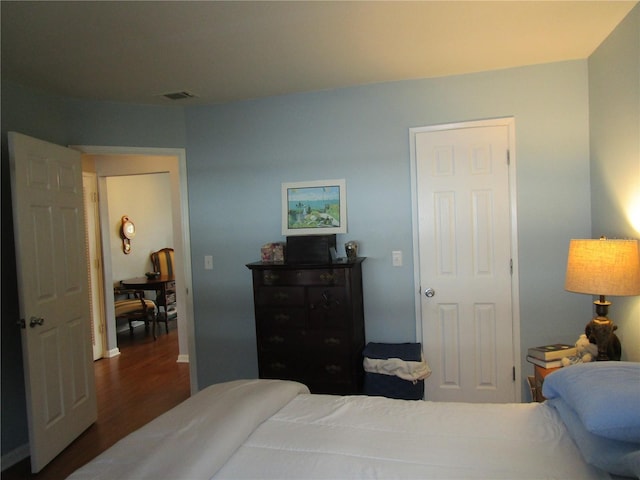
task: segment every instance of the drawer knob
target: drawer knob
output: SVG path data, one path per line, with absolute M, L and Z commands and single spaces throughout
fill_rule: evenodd
M 331 283 L 335 282 L 336 278 L 336 274 L 330 273 L 323 273 L 319 276 L 322 281 L 327 283 Z
M 290 315 L 288 314 L 282 313 L 278 313 L 274 315 L 274 320 L 278 323 L 287 323 L 290 319 Z
M 339 345 L 341 344 L 341 340 L 339 338 L 333 337 L 329 337 L 324 339 L 324 344 L 327 345 L 334 346 Z
M 263 281 L 264 279 L 265 283 L 273 283 L 273 282 L 278 280 L 280 276 L 271 272 L 265 272 L 263 276 Z
M 281 371 L 286 369 L 287 368 L 286 364 L 279 362 L 273 362 L 269 365 L 272 370 L 277 371 Z
M 280 301 L 287 300 L 289 297 L 288 293 L 280 291 L 274 293 L 274 299 Z
M 342 367 L 339 365 L 331 364 L 325 366 L 325 371 L 329 374 L 333 375 L 338 374 L 342 372 Z

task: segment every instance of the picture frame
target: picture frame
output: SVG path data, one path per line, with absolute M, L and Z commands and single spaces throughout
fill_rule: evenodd
M 317 235 L 347 233 L 347 216 L 346 183 L 345 179 L 337 179 L 333 180 L 326 180 L 287 182 L 282 183 L 282 234 L 286 236 L 299 235 Z

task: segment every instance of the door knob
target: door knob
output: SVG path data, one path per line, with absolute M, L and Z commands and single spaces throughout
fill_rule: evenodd
M 434 296 L 435 296 L 435 290 L 431 288 L 427 288 L 424 293 L 426 297 L 430 298 Z
M 29 324 L 30 327 L 33 328 L 37 326 L 38 325 L 43 325 L 45 319 L 36 317 L 31 317 Z

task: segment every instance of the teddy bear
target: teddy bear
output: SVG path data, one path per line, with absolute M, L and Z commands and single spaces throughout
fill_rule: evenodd
M 614 332 L 618 327 L 611 322 L 608 318 L 598 316 L 590 321 L 585 328 L 585 333 L 590 342 L 598 346 L 598 360 L 608 360 L 621 361 L 621 345 L 620 341 Z
M 574 355 L 562 358 L 561 362 L 564 367 L 580 363 L 587 363 L 596 360 L 598 353 L 598 349 L 597 345 L 590 343 L 590 342 L 586 334 L 581 334 L 575 344 L 576 350 L 576 354 Z

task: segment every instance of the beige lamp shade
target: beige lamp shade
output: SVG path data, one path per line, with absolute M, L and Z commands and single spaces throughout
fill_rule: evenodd
M 596 295 L 627 296 L 640 295 L 640 249 L 638 240 L 600 239 L 574 239 L 570 241 L 566 274 L 565 289 L 571 292 Z

